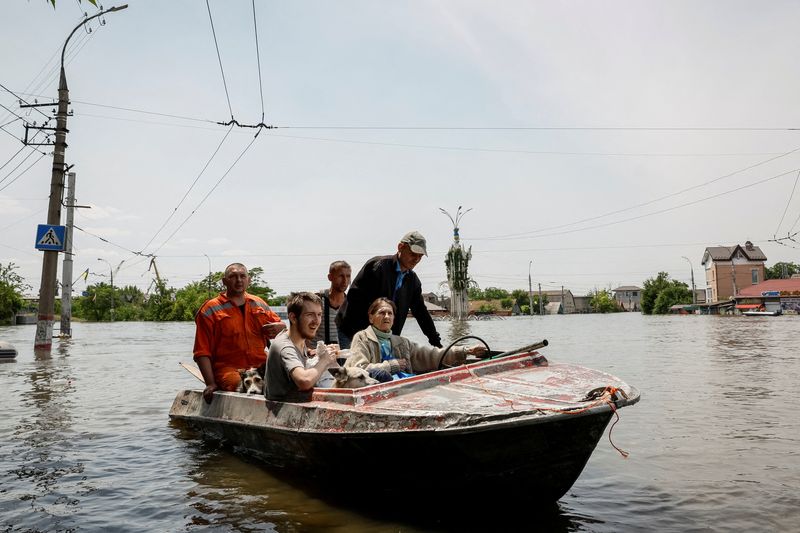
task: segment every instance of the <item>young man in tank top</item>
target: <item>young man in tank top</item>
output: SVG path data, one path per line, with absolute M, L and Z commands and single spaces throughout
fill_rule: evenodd
M 327 344 L 338 343 L 338 332 L 336 322 L 335 322 L 338 311 L 346 301 L 346 292 L 351 280 L 351 267 L 347 262 L 339 260 L 330 264 L 328 278 L 330 282 L 330 288 L 322 291 L 319 294 L 323 302 L 323 310 L 322 321 L 314 339 L 314 347 L 317 341 L 321 340 Z

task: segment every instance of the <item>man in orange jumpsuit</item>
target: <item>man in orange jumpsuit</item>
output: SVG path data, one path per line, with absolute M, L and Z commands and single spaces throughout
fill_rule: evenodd
M 247 268 L 239 263 L 233 263 L 226 268 L 222 281 L 227 291 L 205 303 L 196 314 L 196 331 L 194 347 L 194 360 L 198 365 L 206 383 L 203 395 L 206 402 L 211 403 L 215 390 L 236 391 L 241 380 L 239 370 L 258 367 L 266 362 L 266 339 L 272 339 L 286 327 L 278 315 L 272 311 L 262 299 L 246 292 L 250 282 Z

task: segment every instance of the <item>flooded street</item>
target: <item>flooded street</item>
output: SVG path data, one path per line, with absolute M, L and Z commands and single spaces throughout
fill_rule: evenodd
M 424 516 L 405 504 L 365 508 L 314 492 L 313 487 L 270 471 L 266 466 L 200 439 L 197 434 L 170 423 L 167 413 L 178 390 L 201 385 L 177 364 L 191 359 L 194 323 L 150 323 L 74 324 L 74 340 L 54 344 L 52 355 L 44 359 L 33 355 L 34 326 L 1 327 L 0 340 L 12 342 L 20 352 L 16 362 L 0 363 L 0 390 L 5 412 L 0 427 L 0 531 L 336 531 L 451 531 L 525 523 L 528 530 L 567 531 L 797 531 L 800 523 L 800 420 L 796 406 L 800 376 L 800 321 L 795 317 L 642 316 L 634 314 L 528 317 L 455 324 L 436 322 L 445 342 L 465 332 L 485 339 L 492 348 L 513 348 L 546 337 L 551 345 L 541 351 L 549 360 L 575 363 L 612 373 L 642 391 L 641 403 L 620 411 L 621 419 L 612 432 L 614 443 L 631 454 L 624 460 L 604 435 L 580 478 L 556 507 L 540 510 L 481 506 L 480 494 L 463 494 L 463 507 L 448 506 Z M 411 319 L 404 333 L 418 341 L 424 338 Z M 379 484 L 384 469 L 376 468 L 373 479 Z

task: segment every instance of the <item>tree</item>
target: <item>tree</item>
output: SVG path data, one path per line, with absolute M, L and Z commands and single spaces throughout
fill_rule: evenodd
M 670 285 L 659 293 L 654 304 L 653 313 L 658 314 L 667 314 L 672 306 L 678 304 L 692 304 L 692 295 L 690 290 L 685 283 L 674 280 Z
M 644 287 L 641 294 L 641 309 L 644 314 L 664 314 L 669 312 L 669 308 L 673 305 L 684 303 L 690 304 L 692 300 L 691 292 L 688 288 L 687 284 L 676 280 L 670 280 L 669 275 L 665 272 L 659 272 L 656 278 L 650 278 L 644 282 Z
M 594 313 L 603 313 L 616 312 L 620 311 L 618 304 L 611 293 L 608 289 L 604 289 L 600 290 L 596 290 L 591 294 L 590 305 Z
M 111 319 L 111 315 L 112 297 L 115 303 L 119 300 L 115 295 L 117 289 L 112 290 L 110 285 L 103 283 L 89 285 L 86 290 L 89 295 L 80 297 L 74 301 L 72 310 L 75 317 L 81 318 L 92 321 L 102 321 Z
M 669 275 L 665 272 L 659 272 L 656 278 L 650 278 L 645 281 L 643 285 L 643 289 L 641 293 L 641 309 L 643 314 L 652 314 L 658 294 L 669 286 Z
M 486 299 L 484 295 L 484 291 L 480 289 L 480 287 L 476 284 L 469 287 L 467 291 L 469 299 L 474 301 L 477 300 L 482 300 Z
M 784 277 L 784 272 L 786 277 L 790 277 L 794 274 L 800 273 L 800 264 L 789 262 L 778 262 L 771 267 L 765 268 L 765 279 L 780 279 Z
M 483 292 L 484 299 L 489 300 L 498 300 L 506 298 L 510 296 L 509 292 L 504 289 L 499 288 L 495 287 L 487 287 Z
M 17 312 L 21 309 L 23 304 L 22 294 L 25 290 L 29 290 L 32 288 L 25 283 L 23 278 L 16 273 L 17 266 L 13 262 L 9 262 L 6 266 L 0 263 L 0 323 L 9 322 L 14 319 Z
M 255 267 L 249 270 L 250 281 L 250 285 L 247 291 L 249 293 L 259 297 L 266 301 L 268 301 L 276 292 L 268 286 L 266 282 L 261 280 L 261 276 L 263 273 L 263 268 L 259 267 Z

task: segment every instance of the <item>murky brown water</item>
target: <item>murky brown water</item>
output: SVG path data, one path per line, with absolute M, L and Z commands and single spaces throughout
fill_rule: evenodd
M 449 505 L 424 515 L 398 501 L 366 508 L 320 494 L 295 480 L 276 477 L 267 468 L 172 425 L 166 416 L 177 390 L 200 385 L 177 362 L 190 360 L 194 329 L 191 323 L 74 324 L 74 340 L 55 346 L 50 358 L 36 358 L 32 349 L 34 326 L 0 327 L 0 339 L 13 342 L 21 353 L 16 362 L 0 364 L 0 387 L 3 410 L 0 433 L 0 531 L 339 531 L 395 531 L 480 530 L 521 523 L 522 529 L 554 531 L 800 531 L 800 417 L 796 408 L 800 383 L 800 321 L 797 317 L 731 318 L 701 316 L 659 317 L 624 314 L 521 318 L 467 323 L 467 331 L 483 338 L 494 348 L 511 348 L 545 336 L 552 344 L 543 351 L 551 361 L 573 362 L 613 373 L 641 390 L 642 402 L 623 411 L 613 434 L 615 443 L 632 453 L 624 460 L 603 438 L 579 480 L 556 507 L 537 511 L 481 505 L 481 495 L 464 494 L 462 506 Z M 406 326 L 408 336 L 423 340 L 413 320 Z M 444 337 L 451 338 L 455 330 L 449 323 L 439 322 Z

